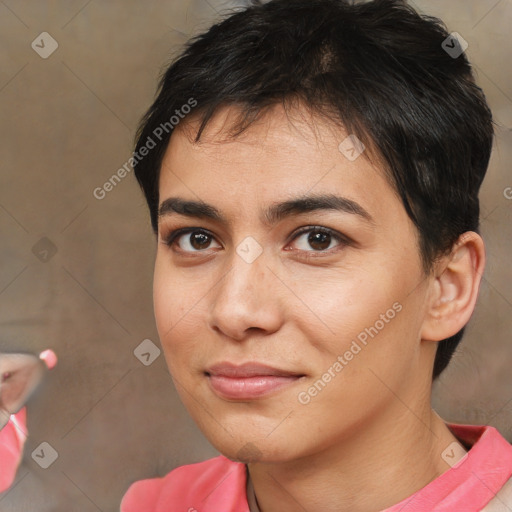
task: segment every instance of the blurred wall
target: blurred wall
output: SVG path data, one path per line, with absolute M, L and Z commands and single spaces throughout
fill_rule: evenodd
M 15 485 L 0 497 L 1 512 L 116 511 L 128 484 L 138 479 L 162 475 L 177 466 L 217 455 L 197 429 L 177 397 L 162 354 L 146 367 L 133 353 L 144 339 L 159 344 L 152 312 L 152 269 L 155 245 L 143 197 L 131 172 L 100 200 L 93 195 L 129 158 L 137 122 L 152 100 L 159 73 L 189 36 L 206 27 L 222 8 L 238 3 L 214 0 L 52 0 L 0 0 L 0 233 L 0 350 L 40 351 L 51 346 L 61 359 L 29 404 L 29 438 Z M 461 349 L 434 389 L 434 406 L 445 420 L 494 425 L 512 442 L 512 343 L 512 300 L 510 255 L 512 251 L 512 188 L 512 91 L 511 50 L 512 3 L 507 0 L 417 0 L 411 3 L 424 13 L 440 16 L 452 31 L 457 31 L 470 43 L 467 51 L 497 121 L 497 137 L 491 165 L 482 190 L 482 232 L 487 245 L 488 261 L 478 305 Z M 42 469 L 30 455 L 44 441 L 57 451 L 59 458 L 47 469 Z

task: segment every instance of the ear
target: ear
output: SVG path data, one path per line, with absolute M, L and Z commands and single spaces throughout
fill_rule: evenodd
M 435 266 L 434 273 L 427 305 L 427 310 L 421 333 L 423 341 L 440 341 L 450 337 L 455 334 L 467 324 L 474 310 L 485 265 L 485 249 L 483 240 L 476 232 L 468 231 L 460 236 L 449 255 L 440 259 Z

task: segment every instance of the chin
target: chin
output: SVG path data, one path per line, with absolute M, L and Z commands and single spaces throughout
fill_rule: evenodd
M 209 436 L 205 434 L 210 443 L 224 456 L 234 461 L 244 463 L 273 463 L 284 462 L 295 458 L 298 456 L 296 444 L 287 447 L 277 435 L 274 439 L 249 435 L 235 436 L 232 437 L 225 433 L 220 438 Z

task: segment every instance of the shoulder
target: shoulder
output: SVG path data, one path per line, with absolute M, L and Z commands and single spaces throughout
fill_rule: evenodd
M 495 496 L 480 512 L 506 512 L 512 509 L 512 479 L 511 477 Z
M 471 445 L 468 453 L 455 465 L 446 474 L 446 481 L 450 476 L 458 488 L 454 491 L 459 494 L 460 503 L 469 508 L 470 504 L 478 508 L 473 509 L 485 512 L 503 512 L 512 510 L 512 445 L 495 427 L 489 426 L 467 425 L 456 425 L 450 424 L 449 427 L 459 440 Z M 464 481 L 460 480 L 464 475 Z
M 234 505 L 237 500 L 245 499 L 246 470 L 244 464 L 232 461 L 221 455 L 198 463 L 181 466 L 173 470 L 163 477 L 138 481 L 132 484 L 124 496 L 121 505 L 121 512 L 139 512 L 143 510 L 149 512 L 164 512 L 171 511 L 168 505 L 172 504 L 174 510 L 181 508 L 184 512 L 197 510 L 205 511 L 209 509 L 215 510 L 217 495 L 231 498 Z M 205 508 L 204 503 L 207 499 L 211 506 Z M 220 485 L 223 492 L 215 493 Z

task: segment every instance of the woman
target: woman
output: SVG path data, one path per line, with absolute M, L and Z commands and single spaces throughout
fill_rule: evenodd
M 493 136 L 492 116 L 463 51 L 464 41 L 448 33 L 439 20 L 421 16 L 401 1 L 379 0 L 353 5 L 341 0 L 272 0 L 234 14 L 197 36 L 164 74 L 158 96 L 142 121 L 132 164 L 147 201 L 157 244 L 154 279 L 155 318 L 166 360 L 181 399 L 204 434 L 222 455 L 204 462 L 177 468 L 165 477 L 133 483 L 123 499 L 121 511 L 275 512 L 309 510 L 365 512 L 500 510 L 511 505 L 512 447 L 494 427 L 446 424 L 430 407 L 431 385 L 448 364 L 474 309 L 485 263 L 485 248 L 479 233 L 478 191 L 488 166 Z

